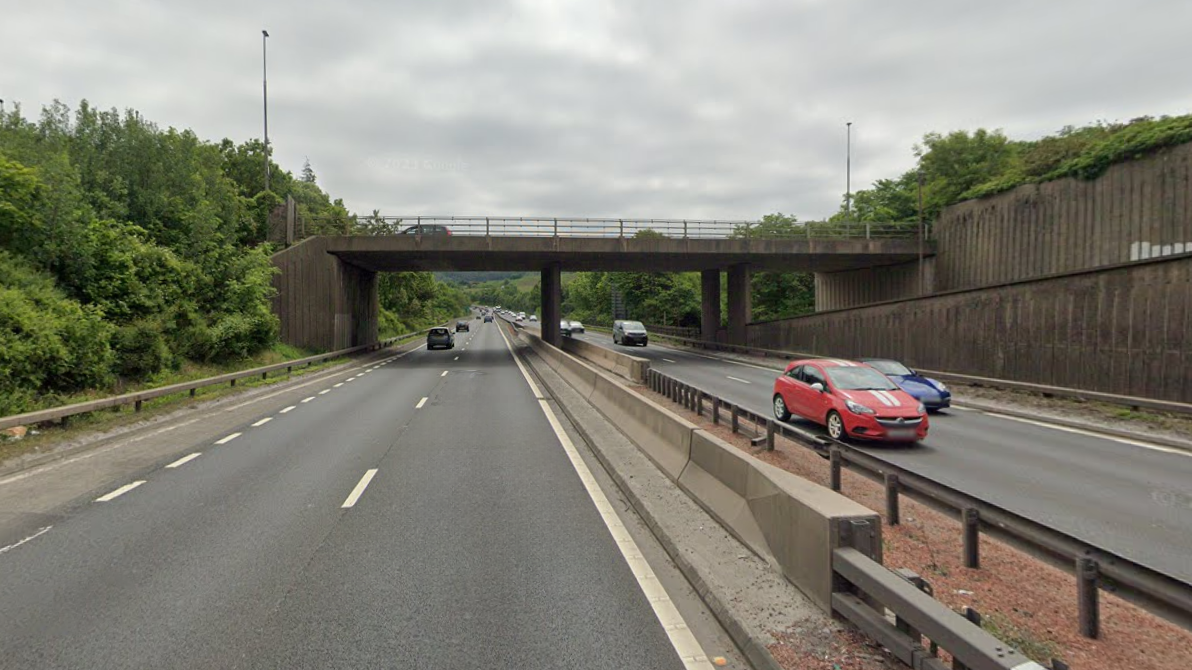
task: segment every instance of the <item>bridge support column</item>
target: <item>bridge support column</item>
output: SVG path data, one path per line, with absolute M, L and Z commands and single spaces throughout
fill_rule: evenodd
M 720 272 L 719 268 L 701 271 L 701 339 L 708 341 L 715 341 L 721 324 L 721 289 Z
M 559 263 L 552 263 L 541 270 L 541 332 L 543 340 L 557 347 L 562 347 L 562 339 L 560 326 L 561 312 L 561 267 Z
M 728 273 L 728 340 L 729 344 L 747 345 L 747 325 L 751 319 L 751 271 L 748 264 L 738 264 L 730 267 Z

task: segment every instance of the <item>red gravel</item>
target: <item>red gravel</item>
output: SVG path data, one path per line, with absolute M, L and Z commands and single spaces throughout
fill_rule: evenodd
M 936 598 L 956 611 L 968 605 L 1001 626 L 1001 639 L 1027 653 L 1024 642 L 1035 649 L 1036 660 L 1047 666 L 1051 657 L 1063 660 L 1076 670 L 1187 670 L 1192 667 L 1192 633 L 1105 592 L 1101 592 L 1101 638 L 1093 641 L 1083 637 L 1077 630 L 1075 578 L 988 536 L 981 536 L 981 569 L 963 568 L 959 522 L 905 497 L 901 501 L 901 526 L 883 526 L 883 553 L 886 566 L 912 569 L 932 584 Z M 780 641 L 769 648 L 785 669 L 869 670 L 886 667 L 880 653 L 861 634 L 837 635 L 830 645 L 836 658 L 818 658 L 798 650 L 809 648 L 822 648 L 822 644 L 800 644 L 810 633 L 822 637 L 823 631 L 787 631 L 776 634 Z M 661 395 L 639 387 L 639 392 L 759 459 L 827 487 L 829 474 L 827 461 L 810 450 L 780 437 L 773 452 L 751 448 L 747 438 L 682 408 Z M 842 474 L 843 494 L 884 516 L 884 487 L 846 469 Z

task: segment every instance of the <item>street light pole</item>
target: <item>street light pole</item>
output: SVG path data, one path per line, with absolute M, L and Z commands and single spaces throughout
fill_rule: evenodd
M 846 220 L 851 221 L 852 216 L 851 207 L 851 128 L 852 122 L 846 122 L 846 136 L 847 140 L 846 159 Z
M 264 143 L 265 165 L 265 190 L 270 191 L 270 182 L 271 172 L 269 150 L 267 108 L 267 39 L 269 36 L 267 30 L 262 30 L 263 78 L 263 101 L 264 123 Z

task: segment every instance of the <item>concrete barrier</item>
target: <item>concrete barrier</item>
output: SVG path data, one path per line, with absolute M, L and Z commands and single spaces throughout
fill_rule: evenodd
M 620 429 L 673 481 L 743 543 L 781 572 L 785 577 L 825 611 L 832 612 L 833 571 L 832 552 L 839 546 L 838 529 L 840 520 L 864 520 L 876 535 L 869 540 L 880 562 L 881 528 L 879 515 L 848 498 L 757 459 L 745 453 L 632 390 L 609 373 L 549 345 L 532 333 L 522 333 L 545 362 L 581 392 L 609 421 Z
M 598 345 L 581 340 L 569 338 L 563 338 L 563 350 L 567 352 L 578 356 L 607 370 L 638 383 L 644 383 L 650 360 L 614 351 Z
M 880 522 L 877 514 L 862 505 L 786 471 L 751 457 L 713 435 L 697 429 L 692 436 L 689 462 L 678 480 L 680 486 L 731 532 L 760 556 L 778 567 L 786 578 L 826 611 L 830 611 L 833 588 L 832 552 L 839 544 L 836 530 L 841 520 L 866 520 L 879 535 L 873 539 L 877 561 L 881 560 Z

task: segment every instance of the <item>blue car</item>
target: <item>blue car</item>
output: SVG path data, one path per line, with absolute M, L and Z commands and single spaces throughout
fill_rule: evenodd
M 930 378 L 924 377 L 897 361 L 886 359 L 873 359 L 863 358 L 859 360 L 877 369 L 891 379 L 901 388 L 924 405 L 928 411 L 934 413 L 951 405 L 951 394 L 944 383 Z

